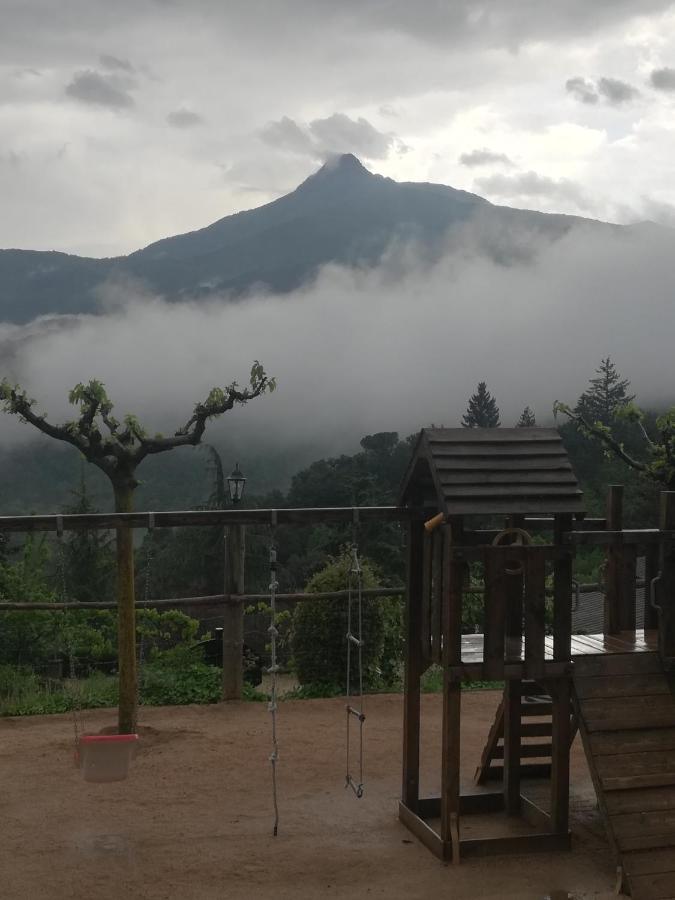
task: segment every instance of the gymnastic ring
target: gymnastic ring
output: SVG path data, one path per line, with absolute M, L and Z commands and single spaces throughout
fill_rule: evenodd
M 525 530 L 518 527 L 512 527 L 501 530 L 495 537 L 492 542 L 493 547 L 503 546 L 503 542 L 504 538 L 513 537 L 517 538 L 509 546 L 529 546 L 532 542 L 532 536 Z M 513 568 L 506 565 L 505 570 L 506 574 L 515 576 L 524 574 L 524 567 L 521 562 L 517 567 Z

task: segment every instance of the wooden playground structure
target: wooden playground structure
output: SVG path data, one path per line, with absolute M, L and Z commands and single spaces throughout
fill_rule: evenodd
M 635 531 L 622 530 L 621 487 L 610 487 L 606 520 L 586 520 L 577 483 L 557 430 L 540 428 L 492 429 L 431 429 L 422 431 L 402 488 L 401 505 L 428 511 L 426 518 L 411 517 L 409 542 L 402 800 L 398 817 L 439 859 L 456 862 L 474 854 L 569 849 L 570 745 L 579 729 L 603 818 L 617 864 L 618 886 L 645 900 L 675 897 L 675 695 L 672 678 L 675 661 L 675 492 L 662 493 L 660 529 Z M 461 687 L 466 679 L 504 680 L 503 698 L 479 762 L 473 791 L 460 790 Z M 440 796 L 420 797 L 420 678 L 433 663 L 443 667 L 443 716 Z M 577 546 L 601 546 L 606 549 L 604 633 L 572 636 L 572 612 L 575 595 L 572 564 Z M 462 819 L 475 813 L 525 821 L 528 830 L 482 837 L 462 837 Z M 462 609 L 474 577 L 483 581 L 483 634 L 463 634 Z M 646 557 L 644 629 L 636 630 L 636 561 L 639 553 Z M 548 801 L 541 802 L 541 787 L 532 795 L 528 788 L 534 778 L 549 780 Z M 501 531 L 485 526 L 497 516 L 506 520 Z M 502 782 L 496 790 L 486 786 L 495 776 Z
M 400 821 L 441 860 L 456 862 L 471 855 L 569 849 L 570 748 L 577 731 L 581 735 L 600 809 L 617 865 L 618 885 L 640 900 L 675 897 L 675 492 L 662 492 L 659 528 L 630 531 L 623 528 L 621 486 L 610 487 L 605 519 L 586 518 L 582 495 L 556 429 L 425 429 L 418 440 L 397 507 L 86 514 L 63 516 L 0 517 L 0 533 L 89 529 L 126 529 L 156 527 L 223 525 L 232 530 L 248 524 L 275 526 L 329 521 L 349 525 L 378 521 L 399 521 L 408 528 L 408 558 L 402 798 L 399 805 Z M 138 601 L 137 607 L 221 605 L 223 618 L 223 700 L 241 697 L 244 607 L 268 595 L 245 594 L 243 571 L 230 547 L 224 593 L 207 597 Z M 484 744 L 471 791 L 462 791 L 459 778 L 463 681 L 475 679 L 504 682 L 503 696 Z M 421 677 L 432 664 L 441 667 L 443 676 L 441 787 L 440 796 L 420 796 Z M 572 634 L 572 615 L 578 592 L 572 566 L 579 546 L 600 547 L 605 552 L 603 633 Z M 479 585 L 482 596 L 482 634 L 466 633 L 462 610 Z M 115 604 L 1 602 L 0 610 L 112 608 Z M 461 827 L 467 816 L 501 823 L 495 835 Z M 637 558 L 644 558 L 644 604 L 637 629 Z M 277 594 L 277 600 L 306 600 L 307 595 Z M 311 597 L 345 599 L 345 590 Z M 362 592 L 372 596 L 393 593 L 382 587 Z

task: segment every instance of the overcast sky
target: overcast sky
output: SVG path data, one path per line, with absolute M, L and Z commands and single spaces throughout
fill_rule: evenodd
M 331 152 L 355 152 L 371 170 L 400 180 L 435 181 L 475 191 L 495 202 L 625 222 L 648 218 L 675 225 L 675 4 L 658 0 L 438 0 L 416 3 L 405 0 L 169 0 L 0 0 L 0 246 L 58 250 L 93 255 L 126 253 L 163 236 L 195 229 L 230 213 L 264 203 L 293 188 Z

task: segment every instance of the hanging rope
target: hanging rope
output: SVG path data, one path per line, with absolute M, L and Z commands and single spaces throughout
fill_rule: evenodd
M 354 516 L 352 542 L 350 549 L 350 565 L 348 583 L 347 616 L 346 710 L 347 714 L 346 747 L 346 770 L 345 787 L 351 787 L 357 798 L 362 798 L 364 791 L 363 761 L 364 755 L 363 727 L 365 720 L 363 682 L 363 642 L 362 591 L 362 570 L 359 559 L 356 540 L 358 521 L 358 508 L 353 511 Z M 350 726 L 352 717 L 356 718 L 359 724 L 358 781 L 355 780 L 351 772 L 351 741 Z M 357 650 L 358 687 L 359 707 L 352 706 L 351 681 L 352 646 Z M 356 592 L 357 622 L 357 633 L 353 632 L 353 596 Z
M 276 769 L 279 756 L 278 751 L 277 728 L 277 676 L 279 669 L 277 661 L 277 639 L 279 635 L 276 623 L 276 595 L 279 585 L 277 579 L 277 553 L 275 544 L 276 522 L 276 510 L 272 510 L 271 523 L 271 537 L 269 561 L 270 565 L 270 581 L 269 585 L 270 599 L 270 625 L 268 629 L 270 640 L 270 660 L 271 664 L 267 671 L 271 675 L 268 709 L 271 715 L 272 727 L 272 751 L 269 758 L 271 764 L 274 816 L 273 834 L 276 838 L 278 831 L 279 819 Z
M 150 599 L 150 587 L 154 554 L 154 539 L 155 517 L 154 511 L 148 514 L 148 532 L 146 542 L 146 552 L 144 580 L 144 600 L 147 608 L 147 604 Z M 137 685 L 137 707 L 141 706 L 142 679 L 145 651 L 145 633 L 142 627 L 140 633 L 138 660 Z
M 68 655 L 69 675 L 69 691 L 73 697 L 72 718 L 74 734 L 75 758 L 75 765 L 79 766 L 79 744 L 81 729 L 81 695 L 77 682 L 76 663 L 74 649 L 74 637 L 71 630 L 72 622 L 71 612 L 67 609 L 64 613 L 64 639 Z M 56 515 L 57 548 L 57 566 L 60 598 L 62 603 L 67 603 L 67 584 L 65 551 L 63 533 L 63 515 Z

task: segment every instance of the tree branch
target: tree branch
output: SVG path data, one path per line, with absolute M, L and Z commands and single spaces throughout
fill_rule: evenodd
M 633 469 L 642 472 L 649 472 L 649 465 L 634 458 L 627 453 L 623 447 L 611 434 L 608 428 L 589 422 L 582 414 L 572 410 L 564 404 L 557 404 L 555 408 L 576 423 L 578 427 L 589 435 L 599 440 L 618 457 Z

